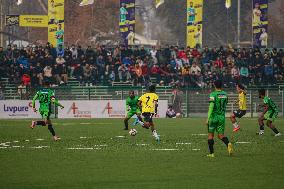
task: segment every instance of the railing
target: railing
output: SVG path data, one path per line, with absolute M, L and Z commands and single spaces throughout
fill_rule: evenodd
M 208 102 L 210 90 L 206 89 L 201 90 L 199 89 L 184 89 L 180 91 L 181 94 L 177 96 L 173 95 L 173 87 L 157 87 L 157 93 L 161 100 L 168 100 L 169 104 L 173 104 L 176 109 L 180 109 L 184 117 L 203 116 L 203 117 L 207 115 L 208 107 Z M 145 87 L 133 87 L 129 86 L 121 87 L 96 87 L 98 86 L 90 87 L 70 87 L 59 87 L 53 88 L 55 92 L 56 96 L 59 100 L 121 100 L 126 98 L 130 90 L 134 91 L 136 95 L 141 95 L 146 92 Z M 258 96 L 258 92 L 257 88 L 252 89 L 247 89 L 247 116 L 252 117 L 257 117 L 258 113 L 258 105 L 262 103 Z M 32 99 L 37 89 L 25 89 L 11 88 L 11 87 L 6 90 L 4 88 L 4 99 Z M 280 88 L 272 88 L 267 90 L 267 93 L 279 107 L 279 116 L 284 116 L 284 88 L 278 87 Z M 229 101 L 227 108 L 228 116 L 233 110 L 238 108 L 237 105 L 234 105 L 234 101 L 238 99 L 238 94 L 232 90 L 227 90 Z

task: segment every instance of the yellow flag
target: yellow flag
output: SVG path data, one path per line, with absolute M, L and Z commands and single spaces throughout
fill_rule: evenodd
M 231 6 L 231 0 L 226 0 L 225 5 L 225 6 L 228 10 Z
M 156 0 L 156 8 L 157 8 L 164 3 L 164 0 Z

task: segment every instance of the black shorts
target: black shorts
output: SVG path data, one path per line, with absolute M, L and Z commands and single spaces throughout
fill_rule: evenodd
M 142 114 L 144 118 L 145 123 L 146 122 L 153 123 L 153 119 L 152 118 L 154 114 L 153 113 L 146 112 L 142 113 Z
M 235 117 L 240 118 L 241 118 L 246 114 L 246 110 L 234 110 L 233 113 L 235 116 Z

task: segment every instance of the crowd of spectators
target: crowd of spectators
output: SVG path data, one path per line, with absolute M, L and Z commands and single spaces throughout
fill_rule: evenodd
M 236 82 L 241 82 L 245 85 L 256 85 L 260 84 L 269 85 L 273 85 L 278 81 L 283 80 L 284 72 L 284 54 L 282 49 L 268 49 L 264 50 L 248 48 L 235 49 L 229 47 L 224 49 L 223 47 L 210 49 L 207 47 L 200 49 L 181 48 L 177 46 L 169 46 L 162 48 L 158 47 L 144 48 L 143 46 L 125 47 L 123 46 L 111 48 L 100 46 L 93 48 L 89 46 L 85 49 L 78 45 L 73 45 L 70 47 L 61 47 L 55 48 L 48 43 L 46 46 L 28 46 L 23 48 L 19 48 L 15 45 L 10 45 L 5 49 L 0 46 L 0 78 L 9 78 L 9 82 L 20 85 L 36 87 L 42 85 L 43 80 L 47 80 L 56 85 L 64 85 L 68 84 L 68 79 L 72 78 L 78 80 L 83 86 L 110 85 L 114 82 L 128 82 L 132 83 L 136 86 L 146 85 L 150 82 L 156 82 L 159 86 L 178 85 L 182 87 L 189 87 L 202 88 L 211 87 L 214 80 L 218 78 L 223 80 L 226 87 L 234 87 Z

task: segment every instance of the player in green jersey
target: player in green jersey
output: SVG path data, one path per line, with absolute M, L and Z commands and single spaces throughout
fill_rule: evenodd
M 128 123 L 129 119 L 135 115 L 137 116 L 137 120 L 134 122 L 140 123 L 138 124 L 143 125 L 142 119 L 141 116 L 141 111 L 139 105 L 138 107 L 139 97 L 137 96 L 135 96 L 134 91 L 130 91 L 129 94 L 129 95 L 126 100 L 126 106 L 127 114 L 124 120 L 124 124 L 125 126 L 124 130 L 128 130 Z
M 231 155 L 233 150 L 232 144 L 229 142 L 228 138 L 224 135 L 225 127 L 225 118 L 226 106 L 228 102 L 228 98 L 226 92 L 222 90 L 222 81 L 217 79 L 214 83 L 215 89 L 215 91 L 210 94 L 208 117 L 206 123 L 208 127 L 208 143 L 210 154 L 206 156 L 210 157 L 214 157 L 214 136 L 215 130 L 218 134 L 218 138 L 224 142 L 224 143 L 227 147 L 229 155 Z
M 52 126 L 51 119 L 50 121 L 51 108 L 51 104 L 53 103 L 58 106 L 62 108 L 63 110 L 64 106 L 60 104 L 54 95 L 54 91 L 50 89 L 49 90 L 50 85 L 48 81 L 44 81 L 44 88 L 38 91 L 34 97 L 32 101 L 32 107 L 35 113 L 37 110 L 35 106 L 35 101 L 38 100 L 39 100 L 40 106 L 39 111 L 41 115 L 43 120 L 37 121 L 32 121 L 31 127 L 32 129 L 35 128 L 36 125 L 44 126 L 48 125 L 48 129 L 51 133 L 53 137 L 53 138 L 56 142 L 59 138 L 60 137 L 56 136 L 55 132 Z
M 267 96 L 266 95 L 265 89 L 260 89 L 259 92 L 259 99 L 260 97 L 263 101 L 263 105 L 261 105 L 264 109 L 262 113 L 260 113 L 258 121 L 260 129 L 259 133 L 257 134 L 262 135 L 264 134 L 264 120 L 268 121 L 266 123 L 266 124 L 268 127 L 272 129 L 272 130 L 275 134 L 275 136 L 281 136 L 281 133 L 277 130 L 273 124 L 273 123 L 277 117 L 278 113 L 278 109 L 276 104 L 272 101 L 272 99 Z

